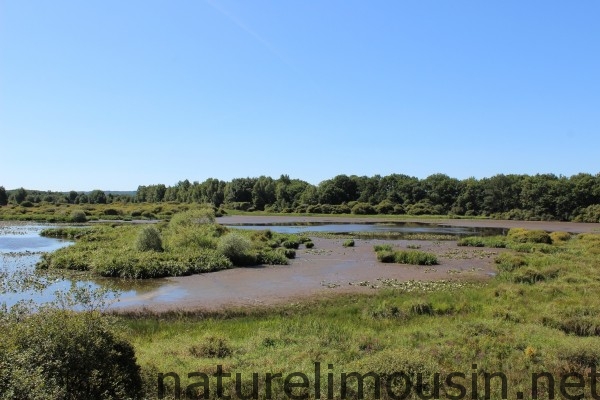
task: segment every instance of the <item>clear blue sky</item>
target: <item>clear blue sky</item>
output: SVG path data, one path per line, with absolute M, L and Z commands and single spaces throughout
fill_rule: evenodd
M 135 190 L 139 184 L 163 183 L 170 185 L 184 179 L 197 180 L 285 174 L 315 183 L 339 174 L 365 175 L 402 173 L 423 178 L 438 171 L 459 178 L 491 176 L 500 173 L 600 173 L 600 1 L 495 1 L 209 0 L 171 1 L 133 0 L 47 1 L 0 0 L 0 186 L 47 190 Z

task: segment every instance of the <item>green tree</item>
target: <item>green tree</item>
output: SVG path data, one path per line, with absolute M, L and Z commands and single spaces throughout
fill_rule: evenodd
M 21 187 L 21 188 L 15 190 L 13 194 L 13 198 L 15 203 L 19 204 L 23 202 L 26 198 L 28 193 L 27 192 L 24 188 Z
M 101 190 L 94 190 L 89 193 L 88 197 L 89 203 L 96 204 L 106 204 L 107 200 L 106 194 Z
M 0 206 L 4 206 L 8 204 L 8 198 L 7 193 L 4 187 L 5 186 L 0 186 Z

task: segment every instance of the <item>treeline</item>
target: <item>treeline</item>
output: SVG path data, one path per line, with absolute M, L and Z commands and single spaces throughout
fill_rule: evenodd
M 288 213 L 373 214 L 388 214 L 482 216 L 507 219 L 532 220 L 571 220 L 589 222 L 600 222 L 600 174 L 582 173 L 569 177 L 546 174 L 529 175 L 503 174 L 481 179 L 470 178 L 461 180 L 442 174 L 434 174 L 424 179 L 398 174 L 371 177 L 339 175 L 316 185 L 284 175 L 277 179 L 264 176 L 256 178 L 238 178 L 227 182 L 211 178 L 201 183 L 184 180 L 173 186 L 166 186 L 162 184 L 138 187 L 135 198 L 136 202 L 187 202 L 210 203 L 217 207 L 250 211 L 259 210 Z
M 129 202 L 133 200 L 135 192 L 107 192 L 100 190 L 95 190 L 88 192 L 79 192 L 75 191 L 61 192 L 30 190 L 22 188 L 11 190 L 7 190 L 2 186 L 0 186 L 0 206 L 6 205 L 11 203 L 21 205 L 25 207 L 31 206 L 42 203 L 88 204 L 107 204 L 115 202 Z

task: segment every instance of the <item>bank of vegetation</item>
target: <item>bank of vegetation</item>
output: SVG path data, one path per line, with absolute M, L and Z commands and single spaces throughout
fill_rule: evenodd
M 470 178 L 461 180 L 442 174 L 435 174 L 423 179 L 400 174 L 373 177 L 339 175 L 315 185 L 283 175 L 276 179 L 263 176 L 256 178 L 238 178 L 226 181 L 211 178 L 201 182 L 181 181 L 171 187 L 163 184 L 139 186 L 135 192 L 105 192 L 98 190 L 90 192 L 40 192 L 21 188 L 7 191 L 0 187 L 0 206 L 0 219 L 33 219 L 45 217 L 60 220 L 69 219 L 60 205 L 68 204 L 81 207 L 89 218 L 161 218 L 173 207 L 179 204 L 209 204 L 220 210 L 255 211 L 282 213 L 380 215 L 444 215 L 524 220 L 547 220 L 600 222 L 600 174 L 581 173 L 569 177 L 550 174 L 524 175 L 502 174 L 480 179 Z M 45 206 L 45 212 L 36 212 L 32 209 Z M 106 204 L 110 207 L 95 207 Z M 155 206 L 145 206 L 146 202 Z
M 204 272 L 210 272 L 240 266 L 263 264 L 286 265 L 289 259 L 295 257 L 295 249 L 310 239 L 298 236 L 274 233 L 268 230 L 258 231 L 230 230 L 215 222 L 212 208 L 202 208 L 182 212 L 174 215 L 169 221 L 158 224 L 105 224 L 83 227 L 68 227 L 50 228 L 41 232 L 43 236 L 71 239 L 76 242 L 72 245 L 43 255 L 37 267 L 43 270 L 60 269 L 86 271 L 105 277 L 140 279 L 187 275 Z

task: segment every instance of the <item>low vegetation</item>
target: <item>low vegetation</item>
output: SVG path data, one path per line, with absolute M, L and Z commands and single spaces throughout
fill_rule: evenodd
M 121 318 L 131 331 L 130 337 L 143 370 L 152 372 L 146 386 L 148 393 L 156 395 L 156 373 L 173 371 L 179 373 L 183 389 L 194 381 L 185 378 L 187 371 L 199 371 L 214 375 L 217 363 L 233 374 L 224 384 L 225 393 L 236 395 L 235 372 L 240 374 L 242 390 L 252 390 L 252 372 L 263 374 L 273 371 L 285 373 L 302 372 L 313 378 L 315 361 L 320 363 L 324 394 L 327 389 L 327 373 L 334 372 L 333 398 L 341 398 L 340 373 L 357 371 L 363 374 L 374 371 L 383 381 L 397 371 L 407 372 L 414 380 L 418 372 L 427 384 L 420 389 L 415 386 L 405 398 L 418 399 L 431 390 L 435 372 L 441 375 L 441 397 L 459 394 L 443 382 L 449 373 L 462 372 L 466 378 L 455 381 L 471 392 L 471 374 L 475 372 L 480 398 L 484 398 L 485 373 L 501 373 L 506 379 L 508 398 L 517 398 L 517 392 L 531 393 L 531 373 L 547 372 L 557 379 L 553 387 L 546 378 L 537 381 L 538 398 L 548 398 L 553 393 L 558 396 L 560 378 L 570 372 L 582 373 L 587 386 L 572 393 L 585 393 L 584 398 L 591 398 L 588 371 L 600 364 L 600 300 L 584 294 L 600 290 L 600 274 L 595 267 L 599 260 L 600 234 L 584 234 L 552 246 L 564 249 L 555 253 L 505 251 L 496 260 L 500 274 L 488 284 L 455 286 L 455 282 L 425 285 L 397 285 L 378 291 L 374 296 L 348 295 L 274 308 L 234 310 L 212 313 L 132 314 Z M 365 377 L 362 390 L 365 398 L 374 398 L 374 379 Z M 283 383 L 280 379 L 273 381 L 272 398 L 286 398 Z M 358 397 L 359 388 L 357 379 L 349 379 L 345 388 L 347 395 Z M 489 388 L 492 398 L 500 398 L 502 379 L 493 379 Z M 293 394 L 314 399 L 314 392 L 297 389 Z M 173 393 L 174 379 L 165 379 L 165 393 Z M 377 252 L 394 251 L 390 245 L 376 247 Z M 215 393 L 215 378 L 211 377 L 211 394 Z M 386 387 L 382 384 L 382 399 Z
M 385 263 L 393 263 L 419 265 L 434 265 L 438 264 L 437 256 L 433 253 L 429 253 L 417 250 L 395 250 L 389 245 L 375 245 L 374 249 L 376 253 L 378 261 Z
M 88 271 L 102 276 L 139 279 L 186 275 L 203 272 L 209 272 L 238 266 L 262 264 L 288 265 L 288 259 L 296 257 L 293 249 L 298 247 L 300 242 L 297 236 L 277 234 L 267 231 L 254 232 L 240 230 L 236 231 L 230 230 L 214 222 L 214 213 L 209 207 L 182 212 L 174 215 L 170 222 L 151 226 L 115 224 L 76 228 L 53 228 L 42 231 L 43 236 L 68 238 L 77 241 L 72 245 L 44 255 L 38 265 L 39 269 L 60 269 Z

